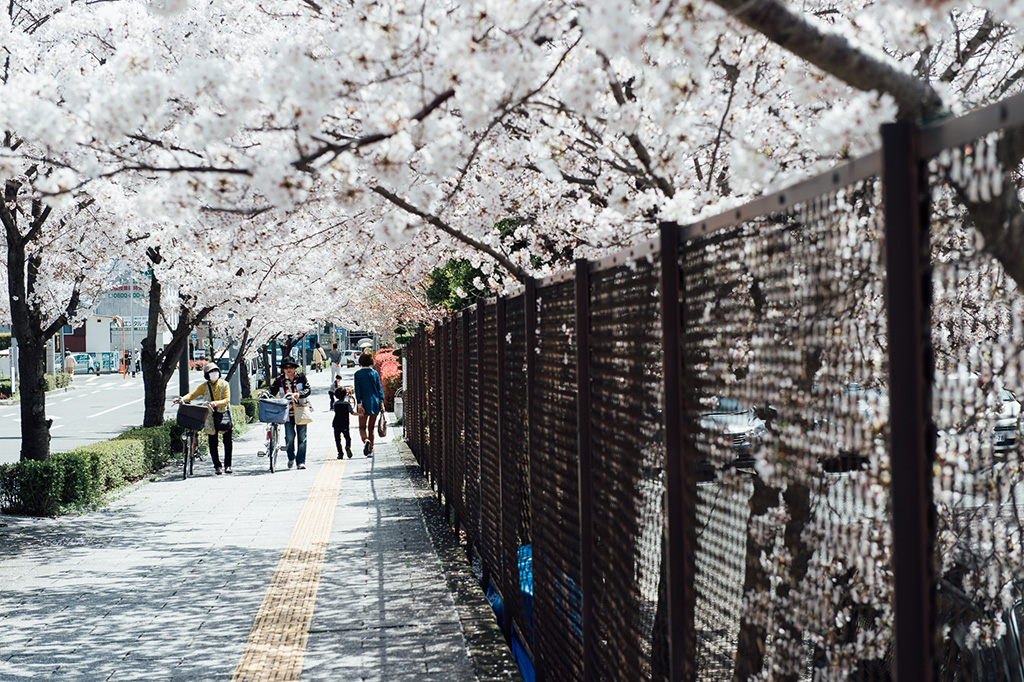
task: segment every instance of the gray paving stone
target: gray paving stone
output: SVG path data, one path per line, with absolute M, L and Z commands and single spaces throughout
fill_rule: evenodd
M 183 481 L 173 466 L 93 513 L 50 519 L 0 516 L 0 682 L 41 679 L 96 681 L 229 679 L 242 653 L 258 609 L 322 462 L 333 455 L 331 427 L 322 413 L 310 428 L 308 470 L 268 473 L 265 460 L 255 456 L 264 435 L 256 428 L 235 444 L 235 475 L 214 477 L 207 461 L 200 464 L 199 476 Z M 473 650 L 497 626 L 461 608 L 452 595 L 450 578 L 424 521 L 424 489 L 410 477 L 410 456 L 392 443 L 379 443 L 375 457 L 347 459 L 321 575 L 302 680 L 460 681 L 512 678 L 504 672 L 482 671 Z M 507 650 L 490 653 L 505 666 Z

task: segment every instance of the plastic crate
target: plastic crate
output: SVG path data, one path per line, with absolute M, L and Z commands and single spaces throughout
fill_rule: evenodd
M 177 419 L 177 423 L 184 428 L 189 430 L 198 431 L 203 430 L 207 417 L 209 411 L 209 407 L 205 405 L 200 406 L 183 403 L 178 405 Z
M 289 411 L 288 401 L 284 399 L 265 398 L 259 400 L 258 407 L 258 418 L 260 422 L 269 423 L 285 423 L 288 421 Z

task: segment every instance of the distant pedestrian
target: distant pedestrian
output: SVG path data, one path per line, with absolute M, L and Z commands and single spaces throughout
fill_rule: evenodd
M 77 365 L 77 363 L 74 357 L 69 350 L 65 353 L 64 364 L 64 371 L 71 376 L 69 380 L 73 380 L 74 373 Z
M 212 413 L 203 429 L 208 438 L 209 450 L 216 474 L 232 473 L 232 425 L 230 415 L 230 388 L 228 382 L 221 379 L 220 369 L 216 363 L 208 362 L 202 370 L 206 381 L 186 396 L 180 397 L 181 402 L 188 403 L 200 397 L 205 397 L 217 414 Z M 222 467 L 218 452 L 217 433 L 223 433 L 224 453 L 224 466 Z
M 132 372 L 133 378 L 141 369 L 141 355 L 140 350 L 136 349 L 133 355 Z
M 372 455 L 374 447 L 375 425 L 378 415 L 384 411 L 384 397 L 380 375 L 373 367 L 373 355 L 367 351 L 360 354 L 359 361 L 361 369 L 356 371 L 354 377 L 354 391 L 357 404 L 357 411 L 360 436 L 364 445 L 363 454 L 368 457 Z
M 329 357 L 331 362 L 331 368 L 332 376 L 340 375 L 341 362 L 343 355 L 342 351 L 339 350 L 337 344 L 333 343 L 332 349 L 329 353 Z
M 319 343 L 316 343 L 313 353 L 313 366 L 315 371 L 318 372 L 322 371 L 327 360 L 327 355 Z
M 344 451 L 349 459 L 353 457 L 351 446 L 350 423 L 350 415 L 354 414 L 351 404 L 348 399 L 348 390 L 343 387 L 339 387 L 334 394 L 333 410 L 334 414 L 332 425 L 333 427 L 338 460 L 343 458 L 341 440 L 343 436 L 345 443 Z

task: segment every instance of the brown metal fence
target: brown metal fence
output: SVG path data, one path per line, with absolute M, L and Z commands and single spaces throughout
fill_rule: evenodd
M 485 301 L 434 326 L 407 346 L 407 441 L 435 484 L 484 579 L 503 599 L 505 633 L 532 657 L 538 680 L 1009 680 L 1024 682 L 1021 631 L 1024 554 L 1024 469 L 1019 425 L 1024 384 L 1024 299 L 1011 273 L 985 250 L 976 220 L 1013 220 L 1020 206 L 1003 151 L 1024 122 L 1024 96 L 927 129 L 899 123 L 883 128 L 883 150 L 694 226 L 663 225 L 660 239 L 526 286 L 510 297 Z

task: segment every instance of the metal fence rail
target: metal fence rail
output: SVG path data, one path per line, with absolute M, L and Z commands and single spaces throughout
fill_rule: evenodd
M 535 283 L 507 298 L 481 302 L 422 333 L 407 347 L 408 443 L 434 482 L 484 579 L 503 601 L 505 636 L 532 657 L 539 680 L 1024 680 L 1020 618 L 1024 616 L 1024 469 L 1020 428 L 1024 383 L 1024 295 L 1002 264 L 985 250 L 976 221 L 1008 220 L 1018 201 L 1002 143 L 1024 125 L 1024 97 L 1019 97 L 927 129 L 897 123 L 883 129 L 883 149 L 799 185 L 690 226 L 663 225 L 659 239 Z

